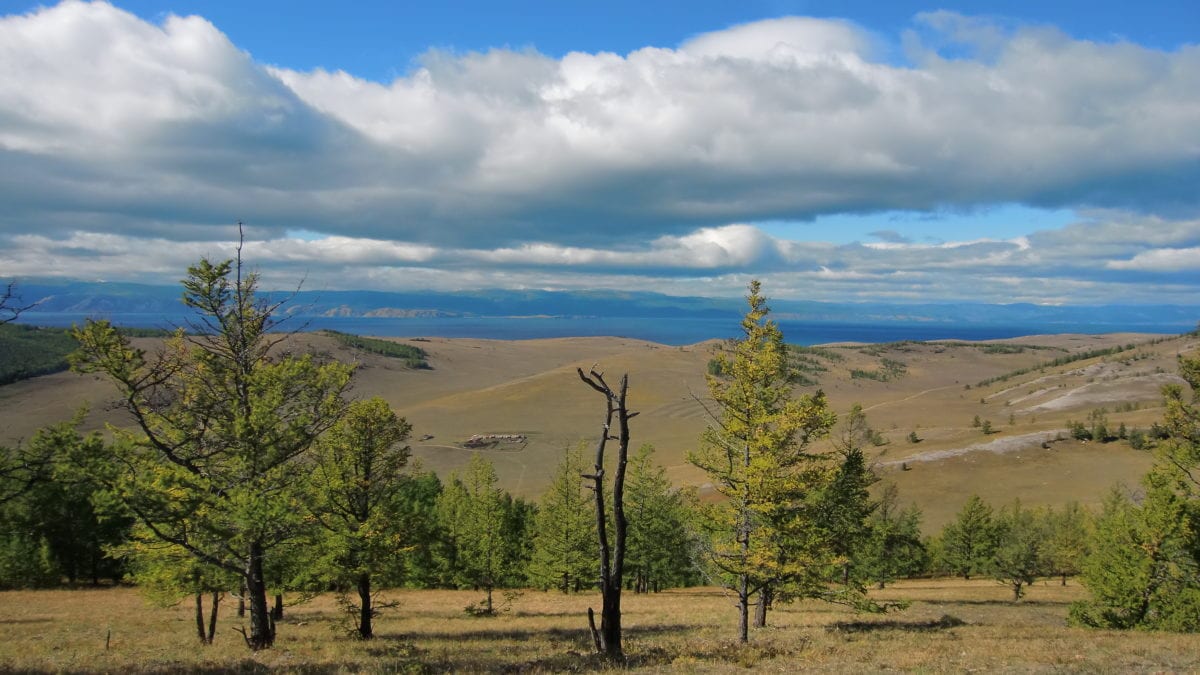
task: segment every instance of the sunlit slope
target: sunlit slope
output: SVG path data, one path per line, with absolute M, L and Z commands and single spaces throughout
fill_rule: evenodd
M 1086 422 L 1090 412 L 1104 409 L 1110 427 L 1147 428 L 1161 417 L 1160 388 L 1180 380 L 1175 374 L 1175 355 L 1200 347 L 1196 336 L 1168 337 L 1130 334 L 1097 336 L 1068 335 L 1038 336 L 987 343 L 902 343 L 883 345 L 833 345 L 801 351 L 798 363 L 809 382 L 797 385 L 797 392 L 825 391 L 835 412 L 861 403 L 881 443 L 867 448 L 884 480 L 897 482 L 904 500 L 918 503 L 926 511 L 928 528 L 939 527 L 973 491 L 998 504 L 1017 497 L 1031 504 L 1055 504 L 1074 499 L 1096 504 L 1113 482 L 1135 483 L 1150 461 L 1148 453 L 1132 450 L 1127 442 L 1083 443 L 1060 439 L 1071 420 Z M 592 445 L 603 421 L 602 398 L 579 381 L 575 368 L 602 370 L 613 385 L 622 373 L 630 373 L 629 406 L 641 413 L 632 423 L 634 445 L 653 444 L 675 483 L 704 486 L 704 477 L 685 461 L 706 423 L 704 376 L 715 342 L 676 348 L 623 338 L 581 338 L 517 341 L 452 339 L 398 340 L 425 349 L 432 370 L 410 370 L 396 360 L 345 347 L 324 335 L 293 336 L 281 347 L 359 363 L 352 396 L 382 396 L 414 425 L 411 446 L 423 465 L 444 474 L 464 465 L 471 452 L 486 452 L 496 464 L 504 486 L 526 497 L 536 497 L 547 483 L 562 448 L 582 442 Z M 93 378 L 61 373 L 0 387 L 0 443 L 27 438 L 40 426 L 68 418 L 79 406 L 90 406 L 84 429 L 124 422 L 108 385 Z M 154 339 L 137 340 L 148 351 L 158 346 Z

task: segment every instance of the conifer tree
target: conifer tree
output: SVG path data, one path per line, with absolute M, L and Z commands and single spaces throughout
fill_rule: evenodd
M 354 623 L 354 633 L 361 639 L 373 638 L 373 620 L 378 610 L 374 605 L 375 581 L 399 550 L 411 543 L 412 532 L 401 516 L 398 499 L 411 451 L 404 443 L 412 426 L 395 414 L 383 399 L 373 398 L 352 403 L 343 418 L 319 440 L 313 453 L 311 483 L 311 511 L 320 527 L 317 544 L 323 559 L 309 573 L 345 595 L 351 588 L 357 595 L 357 601 L 342 601 Z
M 942 564 L 953 574 L 968 579 L 973 575 L 981 574 L 987 571 L 996 546 L 996 531 L 993 508 L 976 495 L 972 495 L 959 512 L 955 520 L 945 526 L 941 534 L 941 546 Z
M 1041 513 L 1025 508 L 1017 500 L 1002 509 L 995 521 L 995 546 L 986 567 L 990 576 L 1013 589 L 1013 602 L 1020 600 L 1027 586 L 1031 585 L 1046 571 L 1045 534 L 1044 519 Z
M 242 577 L 248 594 L 251 624 L 246 643 L 254 650 L 272 647 L 276 630 L 267 605 L 267 558 L 296 535 L 300 525 L 297 507 L 300 484 L 297 460 L 307 452 L 318 437 L 342 417 L 351 368 L 337 363 L 319 363 L 315 358 L 274 353 L 273 348 L 284 338 L 272 335 L 280 305 L 262 302 L 256 294 L 258 275 L 244 273 L 239 249 L 238 259 L 215 263 L 205 259 L 189 269 L 184 284 L 184 303 L 198 314 L 197 322 L 188 333 L 179 329 L 156 355 L 136 348 L 107 321 L 92 322 L 73 332 L 81 347 L 71 358 L 76 371 L 104 375 L 116 386 L 123 406 L 133 420 L 135 430 L 111 429 L 115 439 L 94 465 L 93 478 L 102 481 L 107 493 L 157 538 L 182 549 L 199 561 Z
M 1154 465 L 1142 480 L 1144 494 L 1138 504 L 1115 490 L 1097 521 L 1090 552 L 1083 565 L 1083 581 L 1093 598 L 1072 606 L 1071 619 L 1076 624 L 1110 628 L 1145 628 L 1193 632 L 1200 631 L 1200 355 L 1180 356 L 1180 374 L 1191 389 L 1190 396 L 1178 384 L 1164 387 L 1166 407 L 1163 425 L 1167 438 L 1157 446 Z
M 813 500 L 833 478 L 833 468 L 824 456 L 811 451 L 811 442 L 827 433 L 835 420 L 821 393 L 792 398 L 786 346 L 778 326 L 767 318 L 769 311 L 758 281 L 752 281 L 748 298 L 749 309 L 741 323 L 742 336 L 732 341 L 716 357 L 718 375 L 707 375 L 713 424 L 702 434 L 700 449 L 689 455 L 689 461 L 705 471 L 722 501 L 703 508 L 698 523 L 707 536 L 706 562 L 716 570 L 719 580 L 736 592 L 739 615 L 738 639 L 748 642 L 749 608 L 753 599 L 767 603 L 773 589 L 787 582 L 804 590 L 816 588 L 814 578 L 827 572 L 834 554 L 822 528 L 812 517 Z
M 1079 574 L 1084 560 L 1088 553 L 1092 528 L 1092 514 L 1077 502 L 1069 502 L 1060 510 L 1050 510 L 1046 515 L 1046 556 L 1047 572 L 1061 577 L 1061 585 L 1067 585 L 1067 577 Z
M 496 613 L 492 593 L 513 571 L 513 543 L 506 538 L 507 514 L 504 491 L 497 486 L 498 479 L 493 465 L 479 453 L 474 453 L 463 476 L 453 473 L 438 500 L 439 521 L 449 543 L 453 557 L 450 566 L 459 584 L 483 589 L 486 594 L 483 603 L 468 608 L 468 612 L 489 617 Z
M 694 545 L 689 535 L 689 511 L 694 508 L 694 493 L 673 489 L 664 469 L 653 462 L 654 447 L 648 444 L 640 447 L 629 464 L 625 495 L 626 512 L 629 522 L 626 568 L 631 574 L 634 592 L 640 593 L 655 591 L 686 582 L 692 573 L 691 553 Z
M 889 483 L 884 486 L 878 502 L 878 506 L 868 519 L 868 534 L 866 540 L 855 556 L 855 565 L 863 578 L 881 588 L 897 579 L 908 577 L 921 571 L 926 563 L 927 552 L 921 540 L 921 510 L 914 505 L 901 509 L 898 503 L 898 489 L 894 483 Z
M 543 495 L 539 505 L 533 529 L 533 550 L 528 572 L 530 583 L 545 588 L 555 587 L 566 593 L 594 583 L 596 576 L 595 543 L 596 539 L 593 507 L 583 485 L 582 478 L 585 468 L 581 450 L 577 448 L 565 450 L 556 470 L 554 481 Z

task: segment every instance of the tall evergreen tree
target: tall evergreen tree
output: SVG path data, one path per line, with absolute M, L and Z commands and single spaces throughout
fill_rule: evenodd
M 996 545 L 996 529 L 993 509 L 977 495 L 972 495 L 959 512 L 955 520 L 945 526 L 941 534 L 941 547 L 942 563 L 951 574 L 963 576 L 967 580 L 973 575 L 983 574 L 988 570 Z
M 492 592 L 514 573 L 514 543 L 505 536 L 509 526 L 505 492 L 497 486 L 498 479 L 492 464 L 479 453 L 473 453 L 464 475 L 453 474 L 443 490 L 438 502 L 439 521 L 450 546 L 452 558 L 449 564 L 458 584 L 483 589 L 487 595 L 478 608 L 467 608 L 480 615 L 489 616 L 496 614 Z
M 653 462 L 654 447 L 648 444 L 640 447 L 629 464 L 625 495 L 626 512 L 629 522 L 626 564 L 635 592 L 643 593 L 686 583 L 694 574 L 692 556 L 694 545 L 690 536 L 690 511 L 695 508 L 694 493 L 673 489 L 664 469 Z
M 921 540 L 921 510 L 914 505 L 901 509 L 898 503 L 898 489 L 894 483 L 889 483 L 884 486 L 878 502 L 878 506 L 868 519 L 868 534 L 863 545 L 855 554 L 855 566 L 859 575 L 881 588 L 897 579 L 908 577 L 920 572 L 926 564 L 927 552 Z
M 1084 560 L 1088 553 L 1092 528 L 1092 514 L 1077 502 L 1069 502 L 1060 510 L 1051 510 L 1046 515 L 1046 556 L 1047 572 L 1061 577 L 1061 585 L 1067 585 L 1067 577 L 1079 574 Z
M 834 553 L 820 525 L 810 519 L 813 495 L 822 492 L 834 473 L 825 457 L 811 451 L 810 442 L 827 433 L 834 421 L 822 394 L 792 398 L 786 346 L 778 326 L 767 318 L 769 310 L 758 280 L 749 286 L 748 310 L 741 323 L 742 336 L 730 342 L 716 357 L 718 375 L 708 374 L 709 394 L 716 408 L 710 411 L 713 423 L 703 434 L 699 450 L 689 455 L 689 461 L 704 471 L 723 500 L 705 507 L 698 522 L 707 535 L 707 562 L 718 572 L 718 578 L 736 592 L 739 615 L 738 639 L 748 641 L 749 607 L 756 596 L 760 602 L 782 583 L 799 583 L 813 576 L 815 570 L 827 570 Z
M 1032 585 L 1038 576 L 1043 575 L 1047 569 L 1045 546 L 1046 534 L 1044 518 L 1040 512 L 1023 508 L 1018 500 L 1002 509 L 995 521 L 995 546 L 986 566 L 989 575 L 1013 589 L 1013 602 L 1020 600 L 1027 586 Z
M 267 606 L 267 557 L 296 535 L 299 518 L 295 506 L 300 474 L 296 461 L 342 416 L 351 367 L 272 351 L 282 337 L 271 335 L 280 305 L 263 303 L 256 294 L 258 275 L 245 273 L 239 258 L 217 263 L 204 259 L 190 269 L 184 283 L 184 303 L 197 312 L 197 323 L 189 334 L 179 330 L 155 356 L 134 347 L 106 321 L 92 322 L 74 332 L 81 348 L 71 358 L 76 371 L 102 374 L 114 383 L 136 430 L 112 429 L 115 439 L 93 472 L 113 498 L 157 538 L 183 549 L 198 560 L 242 577 L 248 595 L 251 625 L 245 641 L 253 649 L 268 648 L 274 644 L 275 628 Z
M 533 528 L 533 550 L 528 572 L 529 580 L 532 584 L 545 588 L 555 587 L 566 593 L 594 584 L 596 577 L 595 543 L 596 539 L 593 506 L 584 488 L 581 476 L 586 472 L 581 450 L 577 448 L 565 450 L 556 470 L 554 481 L 542 496 Z
M 404 443 L 412 426 L 396 415 L 381 398 L 352 402 L 343 418 L 318 441 L 313 454 L 311 510 L 321 530 L 317 541 L 324 558 L 318 577 L 343 594 L 353 588 L 358 602 L 347 600 L 345 605 L 354 623 L 354 632 L 361 639 L 373 638 L 375 582 L 399 549 L 410 543 L 411 534 L 400 516 L 397 501 L 411 450 Z

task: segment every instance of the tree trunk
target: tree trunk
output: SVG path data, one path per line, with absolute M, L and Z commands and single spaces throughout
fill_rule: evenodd
M 1067 584 L 1067 573 L 1063 572 L 1061 576 L 1061 586 L 1066 586 Z
M 207 644 L 214 644 L 218 614 L 218 610 L 221 594 L 217 591 L 211 591 L 211 605 L 207 638 Z
M 251 629 L 247 642 L 249 647 L 255 651 L 272 647 L 275 636 L 274 626 L 269 609 L 263 567 L 263 549 L 261 543 L 255 542 L 250 547 L 249 575 L 246 581 L 249 604 Z
M 1021 594 L 1022 584 L 1019 582 L 1013 584 L 1013 602 L 1018 602 L 1021 598 Z
M 577 369 L 580 379 L 606 397 L 606 418 L 597 445 L 593 474 L 583 476 L 591 480 L 595 498 L 600 565 L 600 587 L 602 595 L 601 625 L 598 631 L 595 626 L 594 613 L 589 608 L 589 624 L 598 649 L 609 662 L 623 662 L 621 611 L 621 599 L 628 523 L 624 510 L 624 484 L 630 435 L 628 421 L 637 414 L 628 412 L 626 404 L 628 376 L 622 375 L 617 393 L 609 387 L 601 374 L 593 370 L 586 376 L 581 369 Z M 618 444 L 617 468 L 614 477 L 612 510 L 615 541 L 610 549 L 604 495 L 604 455 L 608 440 L 616 440 Z M 611 435 L 614 415 L 618 423 L 616 436 Z
M 371 578 L 369 574 L 363 573 L 358 577 L 357 588 L 360 602 L 359 609 L 359 623 L 358 632 L 361 639 L 371 639 L 373 636 L 373 628 L 372 624 L 373 612 L 371 590 Z
M 740 643 L 748 643 L 749 613 L 749 575 L 744 573 L 739 575 L 738 594 L 739 623 L 738 632 L 738 638 Z
M 770 608 L 773 597 L 771 588 L 768 584 L 760 590 L 756 608 L 754 626 L 757 628 L 762 628 L 766 626 L 767 613 Z
M 199 640 L 202 645 L 211 644 L 206 637 L 203 607 L 203 593 L 198 591 L 195 595 L 195 621 Z
M 277 593 L 274 597 L 274 606 L 272 610 L 272 618 L 274 621 L 278 621 L 282 619 L 284 614 L 284 603 L 282 594 Z
M 240 584 L 238 599 L 238 604 L 236 614 L 237 618 L 244 618 L 246 613 L 246 600 L 247 590 L 245 580 L 246 579 L 242 578 Z

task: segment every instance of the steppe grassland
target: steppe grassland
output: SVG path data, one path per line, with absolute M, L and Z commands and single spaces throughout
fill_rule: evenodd
M 604 667 L 591 656 L 585 610 L 599 601 L 594 594 L 571 595 L 526 591 L 514 600 L 501 618 L 470 618 L 462 610 L 479 597 L 472 591 L 391 591 L 386 594 L 400 605 L 384 614 L 377 625 L 378 639 L 364 643 L 347 638 L 333 599 L 326 596 L 287 609 L 275 649 L 252 655 L 241 642 L 230 599 L 223 604 L 216 646 L 196 645 L 191 602 L 167 608 L 147 604 L 133 588 L 99 590 L 0 592 L 0 670 L 27 672 L 261 672 L 268 668 L 285 672 L 565 672 Z M 857 615 L 841 607 L 810 602 L 782 607 L 771 614 L 770 627 L 753 632 L 751 645 L 739 648 L 733 641 L 735 613 L 729 598 L 716 588 L 692 589 L 625 597 L 626 646 L 631 669 L 649 672 L 726 672 L 748 667 L 767 672 L 867 672 L 889 670 L 937 671 L 1185 672 L 1200 669 L 1194 636 L 1131 632 L 1092 631 L 1065 627 L 1067 604 L 1083 595 L 1079 585 L 1059 586 L 1057 581 L 1037 584 L 1022 603 L 1009 603 L 1007 589 L 994 582 L 941 579 L 904 582 L 875 593 L 880 600 L 912 602 L 909 608 L 884 615 Z
M 1028 504 L 1060 504 L 1073 499 L 1096 505 L 1114 482 L 1134 485 L 1152 460 L 1148 453 L 1131 450 L 1127 443 L 1094 444 L 1022 442 L 1002 454 L 988 450 L 997 441 L 1065 430 L 1068 420 L 1083 420 L 1095 408 L 1108 407 L 1110 424 L 1147 427 L 1161 416 L 1159 388 L 1175 378 L 1175 355 L 1200 346 L 1193 336 L 1160 341 L 1160 336 L 1133 335 L 1028 337 L 1003 342 L 1028 348 L 1004 354 L 961 343 L 834 346 L 835 359 L 822 361 L 825 371 L 816 374 L 834 410 L 842 413 L 859 402 L 887 444 L 869 449 L 885 479 L 899 484 L 902 502 L 916 502 L 925 512 L 926 532 L 937 531 L 973 492 L 998 505 L 1019 497 Z M 634 444 L 652 443 L 675 484 L 703 485 L 705 478 L 685 461 L 706 423 L 704 374 L 715 343 L 676 347 L 623 338 L 578 338 L 519 341 L 450 339 L 400 340 L 427 350 L 433 370 L 409 370 L 393 360 L 344 348 L 323 335 L 295 335 L 287 348 L 313 351 L 360 364 L 352 393 L 356 396 L 382 396 L 413 424 L 412 447 L 422 465 L 443 475 L 464 465 L 472 452 L 461 443 L 475 433 L 524 434 L 528 442 L 483 448 L 496 465 L 504 487 L 530 499 L 540 496 L 564 447 L 593 442 L 602 420 L 601 400 L 575 376 L 575 369 L 597 367 L 613 377 L 629 372 L 631 406 L 642 413 L 633 424 Z M 0 387 L 0 443 L 30 437 L 38 427 L 69 418 L 82 404 L 90 407 L 84 430 L 123 421 L 108 385 L 93 378 L 61 373 Z M 980 382 L 1072 354 L 1132 343 L 1145 345 L 1110 357 L 1084 360 L 978 386 Z M 852 370 L 878 370 L 883 358 L 905 363 L 906 374 L 884 382 L 852 377 Z M 975 416 L 991 422 L 995 433 L 987 435 L 971 425 Z M 930 462 L 921 458 L 946 451 L 962 453 Z M 141 347 L 155 349 L 155 340 L 140 339 Z M 922 440 L 914 445 L 905 439 L 914 431 Z

